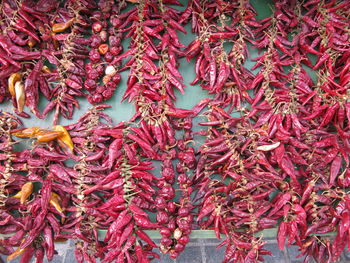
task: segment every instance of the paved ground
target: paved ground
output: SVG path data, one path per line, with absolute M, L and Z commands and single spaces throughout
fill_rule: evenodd
M 219 250 L 215 249 L 215 248 L 218 243 L 218 241 L 214 239 L 208 239 L 206 240 L 194 240 L 190 243 L 188 245 L 185 250 L 178 259 L 174 260 L 170 259 L 168 256 L 162 255 L 161 260 L 153 262 L 172 263 L 218 263 L 222 260 L 224 253 L 223 249 Z M 296 247 L 290 247 L 281 252 L 277 247 L 275 240 L 269 240 L 266 246 L 266 248 L 272 252 L 274 256 L 272 257 L 266 257 L 265 262 L 272 263 L 302 263 L 304 259 L 296 258 L 298 254 Z M 74 257 L 74 250 L 71 244 L 67 242 L 66 243 L 55 245 L 58 253 L 51 262 L 54 263 L 75 263 L 76 261 Z M 350 262 L 350 253 L 344 253 L 341 258 L 340 263 Z M 9 262 L 12 263 L 19 263 L 18 259 Z M 5 263 L 5 259 L 2 255 L 2 259 Z

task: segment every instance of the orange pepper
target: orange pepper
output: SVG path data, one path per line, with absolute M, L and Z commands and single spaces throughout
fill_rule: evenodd
M 41 130 L 35 136 L 38 142 L 48 142 L 56 139 L 60 136 L 63 135 L 63 132 L 59 131 Z
M 63 213 L 63 209 L 61 207 L 59 203 L 60 201 L 60 196 L 57 194 L 53 192 L 52 191 L 49 203 L 60 213 L 62 214 Z
M 17 104 L 17 108 L 19 112 L 22 112 L 25 105 L 25 90 L 24 85 L 21 81 L 17 81 L 14 86 L 16 99 Z
M 73 24 L 74 19 L 73 18 L 69 20 L 69 21 L 61 23 L 57 23 L 52 26 L 52 32 L 57 33 L 63 32 L 64 31 L 68 28 Z
M 18 192 L 17 193 L 17 194 L 11 197 L 13 198 L 20 199 L 22 195 L 22 192 L 20 191 Z
M 35 39 L 31 38 L 30 38 L 27 43 L 27 45 L 31 48 L 36 45 L 37 41 Z
M 101 55 L 105 55 L 108 51 L 109 50 L 109 46 L 106 44 L 101 44 L 98 48 L 98 50 Z
M 21 75 L 18 73 L 15 73 L 11 74 L 11 75 L 8 80 L 8 89 L 11 95 L 11 96 L 15 97 L 16 96 L 15 89 L 15 83 L 21 80 Z
M 59 143 L 65 148 L 64 146 L 68 147 L 72 152 L 74 148 L 74 145 L 70 136 L 67 130 L 61 125 L 57 125 L 53 127 L 54 132 L 55 131 L 59 131 L 63 133 L 62 135 L 61 135 L 57 138 Z
M 32 182 L 28 182 L 26 183 L 22 186 L 21 191 L 20 191 L 15 195 L 17 196 L 20 192 L 20 203 L 23 204 L 24 204 L 28 197 L 32 194 L 33 190 L 33 184 Z M 13 196 L 16 198 L 19 198 L 17 197 Z
M 22 248 L 18 247 L 13 253 L 8 256 L 7 257 L 7 261 L 13 260 L 14 259 L 21 255 L 25 250 L 27 248 Z M 22 242 L 23 244 L 23 241 Z
M 13 135 L 20 138 L 28 138 L 35 137 L 38 132 L 39 132 L 41 128 L 36 126 L 33 127 L 24 129 L 24 130 L 17 132 L 13 133 L 12 135 Z
M 28 197 L 32 194 L 33 190 L 33 184 L 32 182 L 28 182 L 24 184 L 21 189 L 16 195 L 12 196 L 14 198 L 20 199 L 20 203 L 23 204 L 24 204 Z
M 45 64 L 42 68 L 42 72 L 45 73 L 51 73 L 50 67 L 49 69 Z

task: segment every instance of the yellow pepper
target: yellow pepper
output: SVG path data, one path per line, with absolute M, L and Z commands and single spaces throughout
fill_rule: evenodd
M 70 19 L 69 21 L 61 23 L 57 23 L 52 26 L 52 32 L 57 33 L 63 32 L 64 31 L 70 27 L 73 23 L 74 19 Z
M 74 148 L 74 146 L 72 140 L 67 130 L 61 125 L 57 125 L 53 127 L 54 132 L 55 131 L 59 131 L 64 133 L 57 138 L 59 143 L 64 144 L 62 145 L 68 147 L 72 152 Z
M 20 81 L 21 79 L 21 75 L 18 73 L 14 73 L 9 77 L 8 82 L 8 89 L 11 95 L 11 96 L 15 97 L 16 95 L 15 90 L 15 86 L 16 82 Z

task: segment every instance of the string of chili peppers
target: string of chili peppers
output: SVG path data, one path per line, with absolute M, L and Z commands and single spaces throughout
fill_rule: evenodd
M 132 56 L 125 66 L 131 68 L 127 84 L 127 89 L 122 99 L 129 98 L 129 102 L 135 99 L 137 112 L 131 120 L 136 120 L 141 117 L 141 125 L 144 132 L 151 135 L 150 145 L 162 154 L 155 157 L 161 159 L 162 165 L 161 178 L 157 184 L 159 188 L 159 194 L 156 198 L 157 220 L 161 227 L 162 238 L 161 243 L 163 253 L 170 251 L 173 241 L 169 237 L 176 227 L 175 219 L 175 205 L 173 200 L 175 196 L 174 186 L 175 180 L 175 173 L 172 161 L 176 156 L 176 151 L 172 148 L 176 145 L 175 132 L 172 123 L 174 117 L 185 117 L 191 115 L 191 111 L 175 108 L 173 101 L 175 97 L 173 87 L 183 93 L 182 77 L 178 70 L 177 56 L 181 54 L 180 48 L 186 47 L 178 41 L 177 30 L 186 32 L 178 22 L 180 12 L 166 4 L 179 4 L 175 1 L 140 1 L 135 9 L 128 11 L 129 15 L 137 14 L 138 20 L 134 29 L 129 51 L 119 57 Z M 153 44 L 155 38 L 159 40 L 159 44 Z M 157 8 L 152 8 L 153 3 Z M 154 13 L 147 10 L 151 9 Z
M 88 98 L 88 101 L 92 104 L 99 103 L 111 98 L 121 79 L 120 75 L 115 68 L 119 68 L 121 63 L 112 63 L 114 57 L 118 55 L 123 49 L 121 45 L 122 38 L 122 34 L 115 25 L 115 21 L 118 20 L 118 16 L 122 9 L 126 7 L 125 1 L 100 1 L 99 4 L 100 10 L 94 12 L 92 19 L 94 22 L 92 25 L 92 35 L 89 42 L 91 49 L 89 52 L 89 56 L 90 62 L 85 65 L 87 72 L 85 83 L 87 91 L 91 94 Z
M 108 220 L 108 216 L 101 212 L 97 208 L 102 206 L 104 200 L 102 196 L 97 195 L 94 191 L 99 186 L 99 182 L 103 182 L 108 174 L 108 167 L 102 168 L 108 146 L 103 143 L 107 140 L 102 138 L 95 133 L 95 129 L 101 129 L 112 125 L 111 119 L 100 110 L 110 107 L 103 105 L 93 108 L 83 115 L 75 125 L 71 125 L 67 128 L 72 139 L 73 149 L 76 154 L 73 158 L 77 161 L 72 168 L 68 167 L 55 167 L 55 172 L 51 169 L 51 173 L 57 174 L 67 174 L 67 181 L 72 185 L 65 188 L 70 190 L 66 193 L 71 195 L 71 206 L 66 210 L 71 212 L 63 228 L 68 233 L 68 237 L 75 240 L 75 257 L 78 262 L 95 262 L 95 258 L 101 257 L 102 242 L 99 241 L 98 230 L 104 226 Z M 101 121 L 103 119 L 107 120 L 107 124 Z
M 1 141 L 0 144 L 2 165 L 1 166 L 1 174 L 0 197 L 0 205 L 2 212 L 6 204 L 6 200 L 8 196 L 8 190 L 6 189 L 11 182 L 12 172 L 11 172 L 13 164 L 13 160 L 15 156 L 13 156 L 14 148 L 14 143 L 11 136 L 11 130 L 17 128 L 17 126 L 21 125 L 21 122 L 16 118 L 11 115 L 1 111 L 0 115 L 1 119 L 0 118 L 1 124 L 0 137 Z
M 175 241 L 170 251 L 170 257 L 175 258 L 184 250 L 190 239 L 190 235 L 192 231 L 194 220 L 194 206 L 191 201 L 193 189 L 191 184 L 193 184 L 191 174 L 197 163 L 195 155 L 195 150 L 191 143 L 193 143 L 194 136 L 192 132 L 193 119 L 190 117 L 179 119 L 179 120 L 176 124 L 176 129 L 183 130 L 183 138 L 178 140 L 177 144 L 178 152 L 178 159 L 179 161 L 176 165 L 176 170 L 178 174 L 177 179 L 178 184 L 181 191 L 181 195 L 177 203 L 176 212 L 176 227 L 172 235 Z
M 109 151 L 109 157 L 107 163 L 111 169 L 109 174 L 97 184 L 88 191 L 105 191 L 104 198 L 105 201 L 101 207 L 97 208 L 100 212 L 107 213 L 110 224 L 107 225 L 108 230 L 104 239 L 104 247 L 101 249 L 106 252 L 103 260 L 107 262 L 114 260 L 118 260 L 122 261 L 126 258 L 129 258 L 131 262 L 149 262 L 152 258 L 159 257 L 152 249 L 158 247 L 143 230 L 157 228 L 158 224 L 151 222 L 148 214 L 153 211 L 154 205 L 154 197 L 156 193 L 154 187 L 158 179 L 148 171 L 153 169 L 151 162 L 142 160 L 142 157 L 149 157 L 149 151 L 155 153 L 148 142 L 136 136 L 141 131 L 139 127 L 128 127 L 126 123 L 121 123 L 116 126 L 108 129 L 104 129 L 96 130 L 97 133 L 111 140 Z M 118 247 L 121 249 L 114 249 Z
M 1 51 L 1 65 L 2 69 L 1 82 L 1 101 L 12 99 L 16 114 L 27 118 L 31 116 L 25 112 L 26 106 L 39 118 L 45 118 L 49 112 L 55 111 L 53 123 L 57 125 L 59 115 L 71 120 L 75 107 L 80 107 L 77 98 L 88 96 L 84 93 L 85 89 L 93 94 L 87 98 L 89 102 L 96 103 L 111 98 L 120 80 L 120 76 L 117 72 L 118 63 L 109 64 L 121 51 L 121 33 L 111 25 L 114 20 L 110 18 L 115 17 L 126 4 L 122 1 L 118 1 L 118 5 L 113 1 L 100 1 L 98 5 L 94 1 L 68 1 L 64 2 L 50 1 L 38 1 L 34 7 L 30 7 L 31 2 L 26 0 L 20 1 L 6 0 L 1 3 L 2 16 Z M 49 101 L 41 113 L 38 108 L 39 100 L 43 96 Z M 101 11 L 92 12 L 99 5 Z M 105 57 L 105 61 L 100 61 L 101 55 Z M 86 59 L 90 59 L 92 62 L 87 63 Z M 90 64 L 99 62 L 97 66 Z M 102 31 L 102 20 L 104 27 Z M 109 45 L 105 43 L 109 40 Z M 92 45 L 90 50 L 88 45 Z
M 13 172 L 11 177 L 16 180 L 11 183 L 11 191 L 9 191 L 6 205 L 8 216 L 8 223 L 12 222 L 12 226 L 6 232 L 6 226 L 2 229 L 1 233 L 15 233 L 15 234 L 1 240 L 1 246 L 8 250 L 4 254 L 8 254 L 8 260 L 13 259 L 20 255 L 23 261 L 27 262 L 35 255 L 39 263 L 42 262 L 45 253 L 48 259 L 52 260 L 54 253 L 54 240 L 58 241 L 61 232 L 61 228 L 58 219 L 60 216 L 62 223 L 66 217 L 62 208 L 62 204 L 70 200 L 65 198 L 61 189 L 55 188 L 55 192 L 51 189 L 57 185 L 47 173 L 46 169 L 55 159 L 57 163 L 67 160 L 66 156 L 58 153 L 53 153 L 47 149 L 54 148 L 59 136 L 63 136 L 63 132 L 43 130 L 38 127 L 24 129 L 13 129 L 10 135 L 22 138 L 35 138 L 35 144 L 31 150 L 25 149 L 15 153 L 11 169 Z M 40 190 L 34 189 L 34 183 L 41 183 Z M 19 142 L 11 141 L 13 144 Z M 15 124 L 13 128 L 17 128 Z
M 35 64 L 30 60 L 38 61 L 41 56 L 41 52 L 31 47 L 40 45 L 41 41 L 36 30 L 44 23 L 48 23 L 49 19 L 45 11 L 45 7 L 38 8 L 35 12 L 35 17 L 31 17 L 34 11 L 25 1 L 3 1 L 0 6 L 2 23 L 1 21 L 1 27 L 2 33 L 0 37 L 1 47 L 1 88 L 2 100 L 11 99 L 17 114 L 23 117 L 29 117 L 23 110 L 26 104 L 39 117 L 37 107 L 39 87 L 34 85 L 34 83 L 24 83 L 20 79 L 24 76 L 29 76 L 34 69 L 32 65 Z M 46 94 L 45 86 L 39 88 Z M 55 4 L 51 7 L 55 8 Z M 14 77 L 10 78 L 13 74 Z

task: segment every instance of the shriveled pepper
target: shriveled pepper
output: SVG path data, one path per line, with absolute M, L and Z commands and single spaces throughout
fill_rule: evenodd
M 26 248 L 22 248 L 18 247 L 14 252 L 7 257 L 7 261 L 8 261 L 12 260 L 16 258 L 25 252 Z
M 8 89 L 11 95 L 11 96 L 15 97 L 16 95 L 15 90 L 15 86 L 16 82 L 20 81 L 21 79 L 21 75 L 18 73 L 14 73 L 9 77 L 8 82 Z
M 31 37 L 28 41 L 27 44 L 30 48 L 34 47 L 36 45 L 37 41 L 36 39 L 35 41 L 35 39 Z
M 59 195 L 53 192 L 52 191 L 49 203 L 61 214 L 63 213 L 63 210 L 60 204 L 60 199 L 61 199 Z
M 52 32 L 57 33 L 63 32 L 64 31 L 70 27 L 73 23 L 74 22 L 74 18 L 70 19 L 69 21 L 61 23 L 57 23 L 52 26 Z
M 53 127 L 53 130 L 58 132 L 62 132 L 62 136 L 61 134 L 57 139 L 59 143 L 63 146 L 67 147 L 72 151 L 74 148 L 74 146 L 71 138 L 67 130 L 61 125 L 57 125 Z
M 36 137 L 38 142 L 48 142 L 54 140 L 60 136 L 63 135 L 63 132 L 54 131 L 46 130 L 42 130 L 38 132 L 35 137 Z
M 11 135 L 21 138 L 28 138 L 35 137 L 38 132 L 40 131 L 40 127 L 36 126 L 33 127 L 24 129 L 24 130 L 17 132 L 16 132 Z
M 28 182 L 24 184 L 21 189 L 13 198 L 19 198 L 21 204 L 24 204 L 28 197 L 32 194 L 33 190 L 33 184 L 32 182 Z
M 17 108 L 19 112 L 23 112 L 23 110 L 25 103 L 25 90 L 24 85 L 21 81 L 17 81 L 15 84 L 14 91 L 15 89 L 15 95 L 17 104 Z
M 50 68 L 45 65 L 43 66 L 41 71 L 44 73 L 51 73 L 51 72 Z
M 108 52 L 109 48 L 107 44 L 101 44 L 98 48 L 99 53 L 102 55 L 104 55 Z

